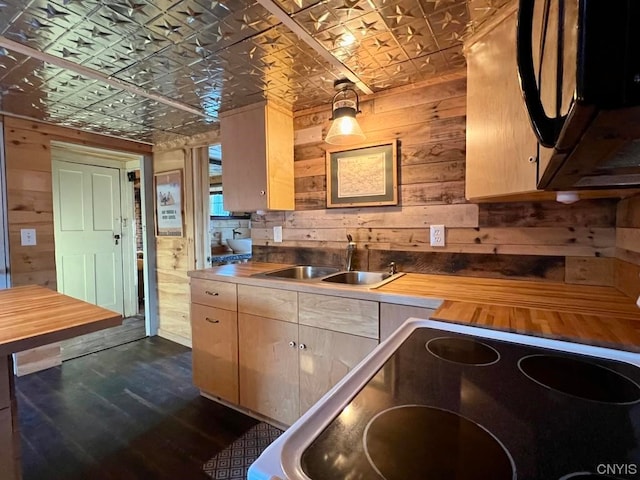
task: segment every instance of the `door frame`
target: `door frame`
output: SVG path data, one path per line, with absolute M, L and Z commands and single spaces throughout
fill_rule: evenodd
M 11 287 L 10 277 L 9 239 L 8 224 L 6 170 L 4 134 L 4 124 L 0 119 L 0 289 Z
M 142 155 L 100 148 L 88 147 L 67 142 L 51 141 L 51 153 L 52 161 L 57 160 L 72 163 L 117 169 L 119 171 L 122 231 L 122 264 L 123 274 L 124 312 L 125 317 L 136 315 L 138 311 L 138 298 L 136 285 L 137 279 L 137 267 L 135 235 L 135 209 L 133 196 L 133 186 L 127 177 L 127 171 L 136 165 L 142 167 L 143 159 Z M 145 305 L 145 325 L 149 322 L 148 312 Z M 145 265 L 149 255 L 145 249 Z M 144 188 L 141 181 L 141 195 L 144 195 Z M 88 154 L 91 158 L 84 156 Z

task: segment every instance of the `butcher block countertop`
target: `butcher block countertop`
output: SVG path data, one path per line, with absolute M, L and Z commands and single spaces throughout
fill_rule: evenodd
M 103 329 L 121 324 L 123 319 L 120 314 L 88 303 L 40 286 L 33 285 L 0 290 L 0 355 L 5 355 Z
M 407 273 L 398 279 L 374 289 L 354 286 L 300 282 L 250 277 L 254 274 L 291 266 L 284 264 L 249 262 L 189 272 L 190 276 L 206 279 L 231 281 L 238 283 L 349 297 L 437 309 L 431 318 L 439 320 L 464 323 L 527 334 L 640 352 L 640 310 L 632 299 L 614 288 L 546 282 Z

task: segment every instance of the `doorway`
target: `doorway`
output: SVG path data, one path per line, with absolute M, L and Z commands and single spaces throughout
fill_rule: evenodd
M 124 318 L 123 325 L 100 331 L 62 342 L 62 359 L 66 360 L 146 337 L 146 316 L 140 312 L 138 257 L 144 258 L 144 248 L 139 250 L 136 235 L 135 192 L 135 174 L 129 174 L 141 166 L 141 156 L 52 141 L 52 176 L 53 180 L 55 253 L 58 291 L 120 313 Z

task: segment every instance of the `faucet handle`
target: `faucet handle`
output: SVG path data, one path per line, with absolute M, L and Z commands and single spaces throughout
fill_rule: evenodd
M 348 234 L 346 235 L 348 242 L 352 243 L 350 242 L 353 242 L 353 238 L 351 234 Z
M 392 275 L 397 273 L 397 269 L 396 264 L 394 261 L 391 261 L 388 266 L 389 272 Z

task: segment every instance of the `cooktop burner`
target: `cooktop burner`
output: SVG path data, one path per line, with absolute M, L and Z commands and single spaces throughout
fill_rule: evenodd
M 375 416 L 364 429 L 364 445 L 365 453 L 375 471 L 385 480 L 430 479 L 455 480 L 475 480 L 481 478 L 496 480 L 511 480 L 515 478 L 512 460 L 503 445 L 483 427 L 453 412 L 435 408 L 417 405 L 397 407 L 385 410 Z
M 445 480 L 476 479 L 558 480 L 637 479 L 636 474 L 603 472 L 614 477 L 595 475 L 602 466 L 640 464 L 640 368 L 630 363 L 451 331 L 436 328 L 418 327 L 409 334 L 370 375 L 367 383 L 360 390 L 348 392 L 349 403 L 303 446 L 298 467 L 312 480 L 346 479 L 426 479 Z
M 522 358 L 518 363 L 519 367 L 526 376 L 544 387 L 583 399 L 612 404 L 630 404 L 640 401 L 640 387 L 628 378 L 612 370 L 588 361 L 551 355 L 533 355 Z
M 457 363 L 480 366 L 490 365 L 498 361 L 500 357 L 499 353 L 493 348 L 483 343 L 476 340 L 452 337 L 442 337 L 433 339 L 426 343 L 427 350 L 438 358 Z

